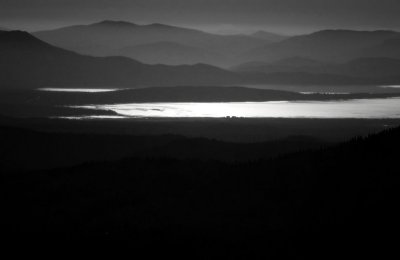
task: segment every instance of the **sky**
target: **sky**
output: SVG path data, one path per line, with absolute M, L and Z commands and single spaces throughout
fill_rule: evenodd
M 19 29 L 31 31 L 54 28 L 76 24 L 86 24 L 104 20 L 124 20 L 140 24 L 155 23 L 161 23 L 196 28 L 216 33 L 245 33 L 260 30 L 264 30 L 292 35 L 315 31 L 323 29 L 346 29 L 369 30 L 383 29 L 400 30 L 400 0 L 0 0 L 0 27 L 6 27 L 10 29 Z

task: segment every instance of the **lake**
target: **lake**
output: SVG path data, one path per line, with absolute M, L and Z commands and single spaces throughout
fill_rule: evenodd
M 112 92 L 120 90 L 121 89 L 115 88 L 40 88 L 37 90 L 41 91 L 52 92 L 63 92 L 82 93 L 97 93 L 108 92 Z
M 246 118 L 359 118 L 366 119 L 389 118 L 400 118 L 400 98 L 380 98 L 378 99 L 366 99 L 323 101 L 284 101 L 262 102 L 234 102 L 212 103 L 143 103 L 121 104 L 97 105 L 75 106 L 75 107 L 99 110 L 108 110 L 113 111 L 121 117 L 128 118 L 219 118 L 231 117 Z

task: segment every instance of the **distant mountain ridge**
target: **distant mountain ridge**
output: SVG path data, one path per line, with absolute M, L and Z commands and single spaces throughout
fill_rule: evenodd
M 163 65 L 148 65 L 129 58 L 119 56 L 109 57 L 95 57 L 82 55 L 53 46 L 40 40 L 26 32 L 16 31 L 0 32 L 0 87 L 5 88 L 72 87 L 116 87 L 133 88 L 153 86 L 216 86 L 266 84 L 318 84 L 322 85 L 379 84 L 400 84 L 400 76 L 398 72 L 398 63 L 395 59 L 379 58 L 360 60 L 356 63 L 349 63 L 345 70 L 331 71 L 299 71 L 298 69 L 285 71 L 280 70 L 274 71 L 230 71 L 204 64 L 171 66 Z
M 146 44 L 142 44 L 123 48 L 119 50 L 118 54 L 122 56 L 129 57 L 138 60 L 147 64 L 156 64 L 160 63 L 168 65 L 194 64 L 199 63 L 222 65 L 226 64 L 228 58 L 225 56 L 219 53 L 208 51 L 204 49 L 189 46 L 173 42 L 164 41 L 162 42 L 158 42 Z
M 241 55 L 238 60 L 251 62 L 252 61 L 262 61 L 271 62 L 293 57 L 302 57 L 321 61 L 336 62 L 343 62 L 362 57 L 377 56 L 372 53 L 372 48 L 392 39 L 396 39 L 400 38 L 400 33 L 393 31 L 362 31 L 340 30 L 325 30 L 316 32 L 311 34 L 292 37 L 277 43 L 269 44 L 259 48 L 254 49 Z M 382 56 L 384 57 L 391 58 L 391 56 Z M 374 51 L 379 53 L 379 50 Z
M 258 61 L 252 62 L 248 62 L 231 67 L 232 71 L 247 72 L 261 72 L 265 73 L 286 72 L 316 72 L 318 71 L 323 72 L 327 72 L 323 68 L 328 65 L 331 66 L 332 64 L 311 59 L 300 57 L 293 57 L 287 58 L 269 63 L 269 62 Z
M 376 58 L 372 57 L 368 58 L 359 58 L 343 63 L 336 63 L 322 62 L 306 58 L 296 57 L 294 58 L 289 58 L 270 63 L 264 62 L 255 62 L 245 63 L 231 68 L 233 71 L 242 72 L 251 72 L 266 73 L 266 74 L 283 72 L 290 73 L 303 73 L 322 74 L 341 75 L 357 77 L 369 78 L 400 77 L 400 59 L 384 58 Z
M 47 31 L 33 33 L 37 37 L 56 46 L 83 54 L 98 56 L 107 56 L 120 55 L 136 59 L 144 63 L 173 65 L 203 63 L 223 67 L 230 67 L 235 64 L 258 61 L 271 62 L 296 57 L 300 57 L 327 62 L 344 62 L 359 58 L 370 57 L 393 58 L 400 58 L 399 32 L 386 30 L 372 31 L 337 30 L 324 30 L 305 35 L 289 37 L 263 31 L 259 31 L 249 35 L 218 35 L 197 30 L 155 23 L 146 25 L 139 25 L 131 22 L 106 20 L 101 22 L 87 25 L 78 25 Z M 168 42 L 169 44 L 159 44 Z
M 66 27 L 54 30 L 35 32 L 34 35 L 39 38 L 56 46 L 84 54 L 99 56 L 120 55 L 121 49 L 128 48 L 139 45 L 152 44 L 166 41 L 190 47 L 203 49 L 205 52 L 218 53 L 222 58 L 221 62 L 209 63 L 213 65 L 226 65 L 231 64 L 225 60 L 226 58 L 264 45 L 269 42 L 267 40 L 245 35 L 220 35 L 208 33 L 197 30 L 161 24 L 157 24 L 139 25 L 132 23 L 121 21 L 104 21 L 98 23 Z M 168 61 L 164 62 L 160 58 L 156 63 L 168 64 Z M 201 59 L 194 62 L 201 62 Z M 192 61 L 184 63 L 194 63 Z
M 11 87 L 16 86 L 26 88 L 57 86 L 67 86 L 84 87 L 95 86 L 100 87 L 119 86 L 132 87 L 152 85 L 187 85 L 232 84 L 241 80 L 240 75 L 204 64 L 198 64 L 190 66 L 147 65 L 131 59 L 122 57 L 94 57 L 82 55 L 55 47 L 36 38 L 28 33 L 20 31 L 0 32 L 0 73 L 0 87 Z
M 279 35 L 281 34 L 272 33 L 260 30 L 250 35 L 257 38 L 264 39 L 271 42 L 278 42 L 283 40 L 289 38 L 289 36 Z
M 398 38 L 394 38 L 386 40 L 384 42 L 363 50 L 359 53 L 359 56 L 368 57 L 388 57 L 393 58 L 400 59 L 400 35 Z

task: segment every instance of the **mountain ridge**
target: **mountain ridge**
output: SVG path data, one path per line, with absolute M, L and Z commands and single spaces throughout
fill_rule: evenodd
M 162 41 L 146 44 L 142 44 L 126 47 L 119 50 L 119 54 L 122 56 L 129 57 L 147 64 L 161 64 L 160 63 L 167 65 L 178 65 L 202 63 L 218 65 L 223 66 L 228 58 L 221 54 L 190 46 L 170 41 Z
M 251 36 L 267 40 L 273 42 L 278 42 L 283 40 L 289 38 L 289 36 L 287 36 L 275 33 L 268 32 L 263 30 L 259 30 L 251 34 Z
M 400 77 L 400 59 L 380 57 L 366 57 L 358 58 L 342 63 L 335 63 L 323 62 L 301 57 L 293 57 L 269 63 L 267 62 L 251 62 L 238 65 L 231 68 L 233 71 L 244 72 L 256 72 L 269 74 L 270 73 L 288 72 L 295 73 L 307 73 L 320 74 L 318 73 L 332 74 L 361 77 L 366 78 L 393 77 Z
M 157 65 L 149 65 L 124 57 L 94 57 L 82 55 L 53 46 L 40 40 L 26 32 L 14 31 L 0 34 L 0 67 L 3 72 L 0 76 L 0 83 L 3 87 L 8 86 L 17 86 L 27 88 L 53 86 L 127 86 L 133 87 L 149 85 L 213 84 L 234 82 L 240 80 L 239 76 L 234 73 L 217 68 L 209 65 L 201 64 L 175 66 Z
M 83 54 L 98 56 L 102 56 L 119 55 L 119 50 L 127 47 L 144 44 L 150 44 L 161 41 L 172 41 L 184 45 L 202 49 L 206 51 L 220 54 L 222 56 L 234 56 L 238 53 L 241 53 L 263 45 L 270 41 L 246 35 L 221 35 L 204 32 L 199 30 L 160 24 L 139 25 L 130 23 L 109 21 L 103 22 L 86 25 L 78 25 L 60 28 L 53 30 L 33 32 L 33 34 L 37 37 L 56 46 Z M 212 62 L 211 65 L 227 65 L 232 64 L 223 58 L 218 64 Z M 156 63 L 163 63 L 162 58 Z
M 259 48 L 254 49 L 240 56 L 241 60 L 253 61 L 257 60 L 271 62 L 295 56 L 300 56 L 306 58 L 315 59 L 320 61 L 339 62 L 347 61 L 355 58 L 360 57 L 360 51 L 377 45 L 387 40 L 400 37 L 400 32 L 386 30 L 372 31 L 338 30 L 322 30 L 310 34 L 295 36 L 280 42 L 269 44 Z
M 362 84 L 372 85 L 377 84 L 400 84 L 400 76 L 397 72 L 397 67 L 390 68 L 390 64 L 398 66 L 390 60 L 381 60 L 386 63 L 384 69 L 375 72 L 376 68 L 363 65 L 362 71 L 352 70 L 358 73 L 354 74 L 325 71 L 318 72 L 312 71 L 301 72 L 297 71 L 274 71 L 270 73 L 260 72 L 233 72 L 203 63 L 194 63 L 194 65 L 183 65 L 171 66 L 159 64 L 155 65 L 149 65 L 123 56 L 96 57 L 80 54 L 59 48 L 44 42 L 27 33 L 11 31 L 0 33 L 0 68 L 3 73 L 0 76 L 0 84 L 2 88 L 10 88 L 14 87 L 25 88 L 56 87 L 124 87 L 133 88 L 153 86 L 176 86 L 205 85 L 222 86 L 244 84 L 298 84 L 303 85 L 315 84 L 328 85 L 335 84 L 339 85 Z M 368 72 L 368 70 L 373 72 L 372 77 L 359 77 Z M 395 71 L 397 75 L 392 75 L 385 71 L 387 68 L 391 73 Z

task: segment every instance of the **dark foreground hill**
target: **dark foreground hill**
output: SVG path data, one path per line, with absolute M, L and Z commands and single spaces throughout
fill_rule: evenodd
M 376 254 L 382 256 L 395 252 L 397 245 L 394 238 L 397 233 L 399 215 L 397 210 L 399 178 L 398 162 L 398 149 L 400 142 L 400 127 L 364 138 L 358 138 L 338 146 L 318 151 L 302 152 L 271 160 L 261 160 L 250 163 L 224 163 L 216 161 L 182 160 L 163 158 L 131 158 L 116 162 L 94 162 L 70 168 L 15 174 L 2 173 L 3 187 L 3 234 L 17 232 L 31 232 L 36 242 L 44 235 L 51 240 L 56 237 L 79 238 L 129 239 L 134 242 L 131 246 L 148 246 L 159 250 L 149 250 L 149 254 L 160 252 L 161 248 L 190 249 L 198 255 L 210 256 L 212 250 L 234 258 L 260 258 L 264 256 L 307 258 L 313 254 L 322 258 L 345 255 L 360 258 Z M 26 233 L 17 238 L 30 236 Z
M 54 168 L 64 166 L 71 166 L 90 161 L 113 161 L 127 157 L 154 158 L 166 158 L 230 161 L 248 161 L 279 156 L 285 153 L 314 148 L 319 148 L 327 143 L 316 138 L 304 136 L 291 136 L 277 140 L 257 143 L 237 143 L 220 141 L 204 138 L 190 138 L 179 135 L 166 134 L 162 135 L 142 135 L 78 134 L 50 132 L 40 132 L 11 127 L 0 126 L 0 141 L 2 145 L 0 149 L 0 169 L 14 171 Z

